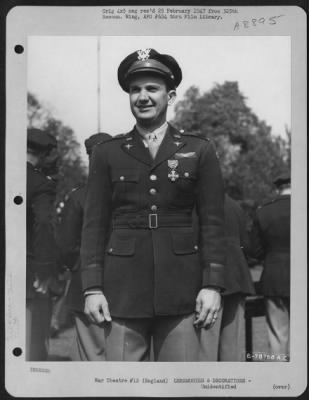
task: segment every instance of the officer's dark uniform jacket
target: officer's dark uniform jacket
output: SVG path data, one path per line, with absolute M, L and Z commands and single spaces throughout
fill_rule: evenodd
M 264 269 L 261 278 L 261 292 L 266 296 L 278 296 L 285 297 L 290 296 L 290 195 L 281 195 L 259 207 L 256 211 L 256 215 L 251 234 L 251 243 L 253 256 L 258 259 L 264 261 Z
M 219 164 L 212 142 L 195 135 L 183 134 L 169 126 L 154 161 L 135 130 L 96 146 L 91 159 L 84 219 L 81 255 L 83 290 L 102 285 L 112 316 L 128 318 L 150 317 L 154 315 L 179 315 L 194 312 L 197 292 L 205 285 L 224 287 L 223 265 L 224 261 L 224 233 L 223 186 Z M 199 216 L 199 241 L 195 240 L 192 225 L 192 210 L 195 205 Z M 174 182 L 171 178 L 173 174 L 180 175 Z M 210 267 L 211 263 L 221 264 Z M 108 234 L 111 226 L 112 233 Z
M 80 186 L 72 191 L 66 203 L 60 225 L 57 233 L 57 242 L 61 257 L 61 262 L 73 272 L 71 284 L 67 297 L 67 306 L 75 310 L 83 311 L 84 305 L 84 300 L 82 292 L 80 269 L 80 254 L 81 236 L 83 221 L 83 217 L 86 194 L 86 186 Z
M 32 298 L 35 293 L 33 286 L 34 280 L 38 278 L 43 281 L 55 273 L 55 258 L 56 254 L 55 241 L 53 226 L 53 217 L 52 212 L 55 193 L 55 185 L 53 181 L 48 179 L 45 175 L 36 169 L 29 163 L 27 163 L 27 216 L 26 220 L 27 232 L 27 264 L 26 281 L 27 287 L 26 292 L 27 298 Z
M 225 195 L 225 201 L 224 205 L 225 219 L 226 244 L 225 263 L 225 284 L 226 290 L 223 295 L 226 295 L 236 293 L 241 293 L 247 295 L 255 293 L 254 287 L 245 254 L 249 251 L 249 238 L 246 229 L 245 215 L 239 205 L 227 195 Z

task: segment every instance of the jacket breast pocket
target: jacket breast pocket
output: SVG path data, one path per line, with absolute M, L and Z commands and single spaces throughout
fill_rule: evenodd
M 140 179 L 140 171 L 137 169 L 116 169 L 112 171 L 112 183 L 115 184 L 122 184 L 122 185 L 138 183 Z
M 138 185 L 140 181 L 140 171 L 137 169 L 116 169 L 112 171 L 113 197 L 113 201 L 116 202 L 117 206 L 128 206 L 132 205 L 136 206 L 139 200 L 139 194 Z
M 182 177 L 188 177 L 192 179 L 196 179 L 197 177 L 196 178 L 198 167 L 198 159 L 196 158 L 186 158 L 178 160 L 178 166 L 177 168 L 181 174 Z
M 125 257 L 132 256 L 135 254 L 136 243 L 136 239 L 135 237 L 125 236 L 121 236 L 120 234 L 113 232 L 113 233 L 110 240 L 106 250 L 107 254 L 111 256 L 121 256 Z
M 197 159 L 181 159 L 176 169 L 178 174 L 178 178 L 175 183 L 177 188 L 181 191 L 183 195 L 188 194 L 192 194 L 192 191 L 195 189 L 198 177 L 197 174 Z

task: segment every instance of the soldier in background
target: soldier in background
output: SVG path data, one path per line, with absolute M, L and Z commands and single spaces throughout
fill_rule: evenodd
M 82 292 L 80 269 L 80 250 L 84 208 L 86 193 L 86 184 L 73 189 L 63 209 L 63 216 L 58 230 L 57 239 L 61 262 L 72 274 L 68 289 L 66 300 L 66 307 L 73 313 L 74 317 L 76 339 L 73 344 L 72 357 L 73 361 L 90 361 L 88 360 L 100 361 L 104 360 L 105 355 L 104 342 L 104 336 L 98 325 L 89 322 L 83 311 L 84 307 L 84 298 Z M 86 151 L 90 159 L 93 146 L 112 137 L 106 133 L 100 133 L 90 136 L 85 142 Z
M 254 287 L 246 258 L 249 247 L 249 239 L 246 227 L 246 215 L 237 202 L 226 194 L 224 206 L 225 220 L 226 245 L 225 258 L 225 285 L 226 289 L 223 295 L 223 308 L 218 315 L 218 320 L 214 327 L 209 330 L 202 331 L 202 348 L 201 357 L 203 361 L 245 361 L 245 296 L 255 294 Z
M 26 361 L 46 361 L 48 353 L 48 343 L 51 313 L 51 296 L 55 289 L 56 263 L 56 250 L 53 223 L 53 204 L 56 190 L 55 183 L 40 171 L 46 158 L 52 149 L 56 148 L 57 144 L 56 140 L 46 132 L 32 127 L 27 132 L 27 214 L 26 222 L 27 230 L 26 300 Z
M 283 173 L 274 180 L 278 195 L 272 200 L 265 203 L 256 209 L 256 214 L 251 234 L 252 255 L 257 259 L 263 262 L 264 267 L 261 279 L 261 294 L 265 295 L 266 316 L 266 320 L 271 354 L 275 356 L 274 360 L 283 361 L 289 361 L 289 331 L 290 309 L 290 198 L 291 190 L 289 173 Z

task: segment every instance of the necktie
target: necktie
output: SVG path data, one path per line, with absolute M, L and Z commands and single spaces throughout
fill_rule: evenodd
M 152 157 L 154 159 L 157 153 L 159 146 L 158 139 L 155 133 L 148 133 L 146 137 L 149 150 Z

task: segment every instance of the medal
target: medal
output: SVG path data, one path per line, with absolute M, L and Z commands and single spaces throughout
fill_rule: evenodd
M 173 182 L 174 182 L 179 178 L 179 174 L 177 173 L 176 168 L 178 167 L 179 161 L 177 160 L 168 160 L 168 169 L 169 167 L 168 178 Z

